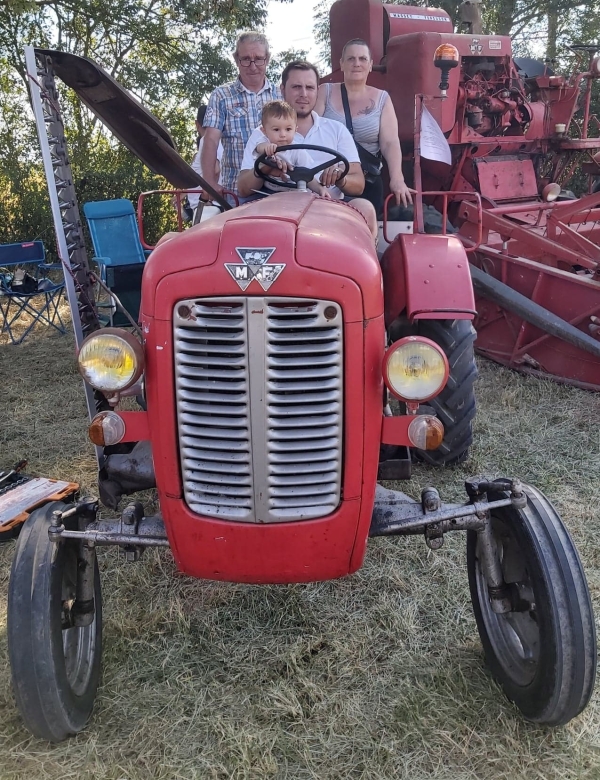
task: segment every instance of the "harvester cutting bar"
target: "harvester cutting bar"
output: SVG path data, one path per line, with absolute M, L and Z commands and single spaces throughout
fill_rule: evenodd
M 514 289 L 496 279 L 475 266 L 471 265 L 470 269 L 475 291 L 487 299 L 495 302 L 518 315 L 524 320 L 548 333 L 584 350 L 600 359 L 600 342 L 557 315 L 518 292 Z
M 532 372 L 587 389 L 600 391 L 600 343 L 597 339 L 600 308 L 600 192 L 573 201 L 549 203 L 534 202 L 504 205 L 487 209 L 480 215 L 471 203 L 461 202 L 459 216 L 463 221 L 459 233 L 467 246 L 475 244 L 479 223 L 483 222 L 483 242 L 473 257 L 472 276 L 476 294 L 477 316 L 474 323 L 478 334 L 475 346 L 480 353 L 502 364 L 528 373 Z
M 484 231 L 496 233 L 500 239 L 499 243 L 504 244 L 512 240 L 531 249 L 527 254 L 552 265 L 557 265 L 562 261 L 563 267 L 582 267 L 596 271 L 600 262 L 600 248 L 582 233 L 576 232 L 560 219 L 560 216 L 553 216 L 551 211 L 546 214 L 546 224 L 540 218 L 541 214 L 532 218 L 532 223 L 523 221 L 517 222 L 509 218 L 515 211 L 498 214 L 494 209 L 490 210 L 485 209 L 482 218 Z M 477 223 L 479 216 L 474 206 L 464 202 L 461 206 L 461 217 L 470 223 Z M 535 214 L 538 210 L 537 204 L 531 204 L 528 210 L 519 207 L 518 214 Z M 488 240 L 483 242 L 492 246 L 496 245 L 492 237 L 488 236 Z M 565 246 L 560 240 L 576 245 L 576 249 Z M 595 222 L 593 212 L 589 212 L 590 221 Z M 548 233 L 552 233 L 554 237 L 549 237 Z M 548 234 L 543 236 L 542 230 Z M 600 212 L 596 215 L 600 218 Z
M 472 263 L 472 275 L 476 296 L 477 316 L 474 322 L 477 332 L 476 349 L 482 354 L 502 364 L 527 373 L 535 373 L 589 390 L 600 390 L 600 344 L 591 334 L 597 332 L 596 319 L 600 314 L 600 282 L 589 272 L 575 273 L 502 251 L 488 245 L 482 245 L 475 254 Z
M 582 251 L 592 258 L 600 254 L 597 244 L 600 237 L 598 228 L 600 224 L 600 208 L 588 208 L 581 210 L 577 200 L 575 206 L 568 205 L 568 210 L 555 203 L 538 203 L 533 210 L 531 203 L 503 206 L 489 209 L 489 213 L 498 216 L 506 216 L 526 228 L 536 228 L 548 237 L 563 244 L 571 244 L 571 248 Z M 599 196 L 594 195 L 595 200 Z

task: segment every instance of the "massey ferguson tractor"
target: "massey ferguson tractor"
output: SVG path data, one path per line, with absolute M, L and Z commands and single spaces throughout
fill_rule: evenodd
M 477 333 L 476 349 L 483 355 L 518 370 L 594 390 L 600 389 L 600 192 L 577 199 L 565 187 L 578 170 L 590 179 L 600 175 L 600 123 L 590 112 L 592 83 L 600 77 L 600 58 L 596 56 L 597 46 L 572 45 L 584 70 L 569 76 L 557 75 L 543 63 L 527 58 L 513 58 L 510 37 L 497 35 L 455 34 L 451 18 L 442 9 L 384 4 L 379 0 L 336 0 L 331 9 L 331 49 L 333 68 L 338 68 L 342 47 L 353 37 L 369 42 L 375 64 L 368 83 L 389 92 L 397 114 L 407 179 L 418 189 L 449 192 L 449 216 L 465 245 L 475 250 L 470 256 L 477 312 L 474 322 Z M 423 106 L 436 119 L 450 146 L 451 165 L 421 157 Z M 480 194 L 484 212 L 473 202 L 464 200 L 464 191 Z M 425 201 L 446 212 L 441 196 L 432 195 Z M 339 81 L 343 77 L 337 69 L 326 80 Z M 386 296 L 394 295 L 394 286 L 386 284 Z
M 93 62 L 57 51 L 28 51 L 33 99 L 63 260 L 72 288 L 79 366 L 93 404 L 89 432 L 99 457 L 99 491 L 105 510 L 93 496 L 51 502 L 30 513 L 18 540 L 10 579 L 7 634 L 14 692 L 25 725 L 37 736 L 56 742 L 82 730 L 90 718 L 101 673 L 102 605 L 96 547 L 117 544 L 135 561 L 147 547 L 169 547 L 180 572 L 193 577 L 244 583 L 304 583 L 347 576 L 360 569 L 371 537 L 421 534 L 429 547 L 439 549 L 449 531 L 466 531 L 468 577 L 475 616 L 489 666 L 503 689 L 528 720 L 551 725 L 565 724 L 584 709 L 593 691 L 596 663 L 595 627 L 588 587 L 578 554 L 561 518 L 546 497 L 514 476 L 467 479 L 465 504 L 444 504 L 434 486 L 424 490 L 419 501 L 377 480 L 409 478 L 411 452 L 432 459 L 450 432 L 449 459 L 462 459 L 470 441 L 470 419 L 457 439 L 457 420 L 472 403 L 473 361 L 471 322 L 476 313 L 467 248 L 456 235 L 424 233 L 421 191 L 417 191 L 414 230 L 394 238 L 384 256 L 385 280 L 364 218 L 351 206 L 318 198 L 303 186 L 318 170 L 296 169 L 299 188 L 233 209 L 221 198 L 224 212 L 155 247 L 143 267 L 140 328 L 101 328 L 94 305 L 94 277 L 84 248 L 76 195 L 72 184 L 54 75 L 61 76 L 137 155 L 178 189 L 201 187 L 220 199 L 177 154 L 165 128 Z M 161 511 L 150 515 L 137 500 L 116 512 L 121 496 L 155 486 Z M 124 410 L 122 400 L 137 397 L 137 411 Z

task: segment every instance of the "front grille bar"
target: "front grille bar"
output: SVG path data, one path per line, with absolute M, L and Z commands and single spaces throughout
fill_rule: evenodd
M 175 377 L 182 473 L 186 503 L 198 514 L 248 522 L 278 522 L 302 520 L 331 514 L 339 504 L 341 491 L 343 412 L 343 328 L 341 308 L 335 302 L 273 297 L 249 298 L 188 299 L 177 304 L 174 311 Z

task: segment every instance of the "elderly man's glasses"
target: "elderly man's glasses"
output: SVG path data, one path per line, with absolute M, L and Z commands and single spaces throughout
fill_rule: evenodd
M 252 58 L 247 56 L 238 59 L 239 64 L 244 67 L 249 67 L 253 64 L 257 66 L 257 67 L 261 67 L 265 65 L 268 60 L 264 57 L 260 57 L 252 59 Z

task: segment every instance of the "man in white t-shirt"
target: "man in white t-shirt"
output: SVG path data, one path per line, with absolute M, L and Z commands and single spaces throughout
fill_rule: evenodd
M 350 162 L 347 176 L 342 176 L 343 169 L 340 163 L 334 163 L 320 174 L 319 182 L 328 189 L 332 198 L 339 199 L 345 196 L 352 198 L 352 206 L 358 209 L 365 217 L 373 235 L 377 236 L 377 223 L 375 210 L 370 202 L 359 197 L 363 192 L 365 181 L 357 150 L 351 135 L 342 123 L 321 117 L 313 111 L 317 98 L 319 74 L 315 66 L 307 62 L 298 60 L 288 64 L 282 73 L 282 93 L 285 101 L 296 110 L 298 129 L 293 143 L 303 143 L 326 147 L 342 154 Z M 262 134 L 258 127 L 251 135 L 246 145 L 238 182 L 238 191 L 241 196 L 248 197 L 263 186 L 263 179 L 255 175 L 253 153 Z M 331 159 L 331 155 L 311 150 L 310 155 L 316 166 Z
M 205 105 L 200 105 L 197 112 L 196 122 L 197 136 L 197 151 L 190 165 L 200 176 L 203 176 L 201 162 L 201 155 L 203 147 L 205 131 L 203 124 L 204 118 L 207 108 Z M 217 158 L 215 168 L 215 177 L 218 182 L 220 178 L 220 164 L 223 152 L 223 146 L 219 140 L 217 151 Z M 188 195 L 188 201 L 190 208 L 194 210 L 197 208 L 200 196 L 199 193 L 192 193 Z

